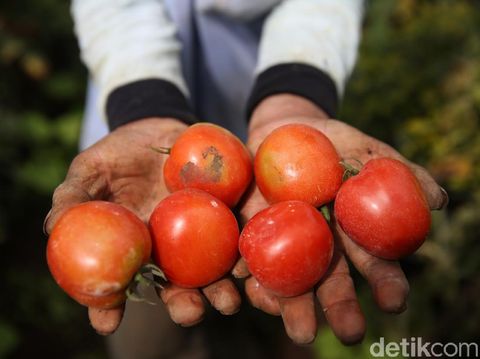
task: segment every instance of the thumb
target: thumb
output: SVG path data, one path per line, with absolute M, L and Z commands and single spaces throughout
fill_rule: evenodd
M 55 189 L 52 200 L 52 207 L 48 213 L 44 221 L 43 228 L 46 235 L 50 234 L 55 224 L 64 212 L 73 206 L 87 201 L 103 199 L 102 198 L 106 192 L 107 184 L 106 180 L 96 169 L 91 166 L 87 166 L 88 161 L 82 159 L 82 153 L 73 160 L 67 175 L 65 181 Z
M 89 307 L 88 311 L 90 322 L 93 328 L 101 335 L 109 335 L 113 333 L 119 326 L 123 316 L 124 310 L 124 305 L 119 307 L 110 309 L 100 309 Z
M 44 221 L 44 231 L 46 235 L 50 234 L 57 220 L 70 208 L 78 204 L 89 201 L 102 199 L 105 196 L 107 187 L 107 181 L 105 177 L 101 175 L 96 162 L 89 159 L 87 151 L 78 155 L 72 162 L 64 182 L 55 189 L 52 200 L 52 207 L 48 213 Z M 124 305 L 110 309 L 101 309 L 90 307 L 88 311 L 90 322 L 93 328 L 101 335 L 108 335 L 114 332 L 120 324 L 124 311 Z
M 71 207 L 80 203 L 85 202 L 91 199 L 87 192 L 83 191 L 82 189 L 72 185 L 66 181 L 58 186 L 55 191 L 53 196 L 52 203 L 52 207 L 48 213 L 44 221 L 44 230 L 45 234 L 49 235 L 58 219 L 60 218 L 63 213 Z
M 426 169 L 420 166 L 413 163 L 407 163 L 410 167 L 419 181 L 424 193 L 425 193 L 427 201 L 431 210 L 438 210 L 442 209 L 446 207 L 449 201 L 448 193 L 440 186 L 436 182 L 428 172 Z

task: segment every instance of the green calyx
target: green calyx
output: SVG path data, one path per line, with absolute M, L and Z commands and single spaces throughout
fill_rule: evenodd
M 341 159 L 340 163 L 344 169 L 344 172 L 342 177 L 342 181 L 344 182 L 350 178 L 356 175 L 360 172 L 360 169 L 358 169 L 363 167 L 363 163 L 357 159 L 353 158 L 351 159 Z M 347 161 L 351 161 L 350 160 L 355 162 L 359 167 L 359 168 L 355 167 L 355 166 L 347 162 Z
M 163 289 L 168 280 L 163 272 L 159 267 L 152 263 L 149 263 L 142 266 L 135 275 L 126 290 L 126 295 L 128 299 L 133 301 L 140 302 L 145 302 L 149 304 L 155 305 L 155 303 L 149 300 L 145 297 L 143 293 L 143 289 L 153 286 L 154 288 L 158 288 Z

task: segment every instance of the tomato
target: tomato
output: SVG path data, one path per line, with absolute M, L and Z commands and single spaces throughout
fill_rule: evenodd
M 241 234 L 239 244 L 240 252 L 247 264 L 248 269 L 258 282 L 275 294 L 284 297 L 296 296 L 304 293 L 310 289 L 317 283 L 327 270 L 333 254 L 333 236 L 325 219 L 314 207 L 306 203 L 298 201 L 285 201 L 273 205 L 259 212 L 247 222 Z
M 49 238 L 47 246 L 47 260 L 50 271 L 57 283 L 64 291 L 81 304 L 87 306 L 105 309 L 115 307 L 125 301 L 125 290 L 132 278 L 140 267 L 149 260 L 151 252 L 151 241 L 147 226 L 134 214 L 120 205 L 108 202 L 98 201 L 92 201 L 77 205 L 66 211 L 56 223 Z
M 254 162 L 254 171 L 257 184 L 265 199 L 270 203 L 274 203 L 289 200 L 300 200 L 311 204 L 317 207 L 333 200 L 342 182 L 343 169 L 340 163 L 340 159 L 333 145 L 327 137 L 313 127 L 301 124 L 290 124 L 278 128 L 268 135 L 258 149 Z
M 206 123 L 199 123 L 190 127 L 176 140 L 164 165 L 164 176 L 166 185 L 170 192 L 186 188 L 196 188 L 201 189 L 213 195 L 232 208 L 236 205 L 252 179 L 252 160 L 249 152 L 240 140 L 227 130 L 215 125 Z
M 387 158 L 380 158 L 368 161 L 359 174 L 347 180 L 340 189 L 337 195 L 334 209 L 336 218 L 341 227 L 349 237 L 373 255 L 387 259 L 398 259 L 412 253 L 421 246 L 428 234 L 431 222 L 429 207 L 418 180 L 407 166 L 398 160 Z
M 239 231 L 237 222 L 233 214 L 225 204 L 208 193 L 197 189 L 185 189 L 174 193 L 162 200 L 152 213 L 150 220 L 150 226 L 153 242 L 153 256 L 157 264 L 164 272 L 168 280 L 179 286 L 187 288 L 195 288 L 205 286 L 220 278 L 232 268 L 238 256 L 238 243 Z

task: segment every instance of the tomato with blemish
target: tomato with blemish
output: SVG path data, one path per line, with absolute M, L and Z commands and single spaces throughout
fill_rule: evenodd
M 161 201 L 152 213 L 149 223 L 153 242 L 153 256 L 156 263 L 162 270 L 169 281 L 184 288 L 196 288 L 205 286 L 224 276 L 233 266 L 238 256 L 238 246 L 239 230 L 235 216 L 223 202 L 206 192 L 198 189 L 189 188 L 175 192 Z
M 333 256 L 333 237 L 327 222 L 317 209 L 309 204 L 299 201 L 285 201 L 273 205 L 259 212 L 247 222 L 241 234 L 239 244 L 240 253 L 246 262 L 249 270 L 262 286 L 279 296 L 286 297 L 296 296 L 304 293 L 311 289 L 321 278 L 327 270 Z
M 397 160 L 389 158 L 379 158 L 368 161 L 358 175 L 351 177 L 341 187 L 337 195 L 334 209 L 336 218 L 343 231 L 354 241 L 373 255 L 387 259 L 395 260 L 413 253 L 422 245 L 430 229 L 431 217 L 428 204 L 419 182 L 409 168 L 403 163 Z
M 216 125 L 207 123 L 199 123 L 190 127 L 181 134 L 172 147 L 164 166 L 164 177 L 166 185 L 170 192 L 186 188 L 195 188 L 203 190 L 217 197 L 230 207 L 234 207 L 238 202 L 248 186 L 253 176 L 251 155 L 241 141 L 229 131 Z
M 151 252 L 151 238 L 147 227 L 134 213 L 120 205 L 102 201 L 90 201 L 75 206 L 67 210 L 56 223 L 49 238 L 47 246 L 47 260 L 50 271 L 58 285 L 69 295 L 81 304 L 86 306 L 104 309 L 112 308 L 121 305 L 126 299 L 125 291 L 138 269 L 149 260 Z
M 267 136 L 259 147 L 254 160 L 254 170 L 256 183 L 262 194 L 269 203 L 275 203 L 288 200 L 298 200 L 306 202 L 316 207 L 320 206 L 333 200 L 342 182 L 343 169 L 340 163 L 340 158 L 330 140 L 321 132 L 310 126 L 302 124 L 287 124 L 276 129 Z

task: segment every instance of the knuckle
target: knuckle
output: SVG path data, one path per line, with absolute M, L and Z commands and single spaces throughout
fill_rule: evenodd
M 346 282 L 351 282 L 351 278 L 349 273 L 348 271 L 346 272 L 342 271 L 340 272 L 334 272 L 332 273 L 321 282 L 320 285 L 326 287 L 340 285 Z
M 54 206 L 59 202 L 60 202 L 63 197 L 64 193 L 68 190 L 68 188 L 65 183 L 66 182 L 63 182 L 57 186 L 53 192 L 52 201 L 53 206 Z
M 358 302 L 356 298 L 343 298 L 341 299 L 336 299 L 330 303 L 328 304 L 330 305 L 323 306 L 323 312 L 326 313 L 329 311 L 339 308 L 343 308 L 353 306 L 357 306 Z

